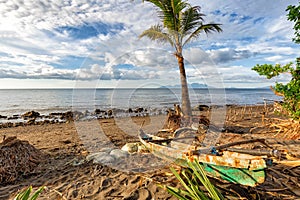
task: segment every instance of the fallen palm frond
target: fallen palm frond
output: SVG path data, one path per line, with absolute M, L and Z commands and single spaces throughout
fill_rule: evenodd
M 276 132 L 275 136 L 286 139 L 297 140 L 295 139 L 300 139 L 300 121 L 292 120 L 293 119 L 289 119 L 285 120 L 280 120 L 280 122 L 275 123 L 271 123 L 270 127 L 273 128 L 275 128 L 277 133 Z

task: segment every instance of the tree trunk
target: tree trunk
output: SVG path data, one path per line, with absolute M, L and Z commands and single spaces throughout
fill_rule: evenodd
M 187 81 L 184 64 L 184 58 L 180 55 L 176 55 L 176 59 L 177 57 L 180 73 L 181 86 L 182 100 L 182 110 L 184 117 L 188 119 L 192 114 L 191 106 L 190 101 L 188 87 Z

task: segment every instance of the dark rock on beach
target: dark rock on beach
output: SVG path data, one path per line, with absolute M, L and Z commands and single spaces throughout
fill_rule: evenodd
M 62 120 L 71 121 L 78 120 L 84 117 L 84 114 L 82 112 L 78 111 L 68 111 L 62 114 L 60 119 Z
M 99 109 L 95 109 L 94 113 L 97 114 L 101 114 L 103 112 Z
M 40 113 L 35 111 L 30 111 L 25 113 L 21 116 L 25 119 L 28 118 L 36 118 L 40 116 Z
M 141 107 L 134 110 L 136 111 L 133 112 L 137 113 L 140 113 L 144 111 L 144 108 Z
M 107 114 L 109 117 L 113 115 L 113 110 L 109 110 L 108 109 Z
M 116 117 L 116 118 L 129 116 L 133 117 L 142 116 L 146 116 L 153 115 L 164 114 L 163 110 L 157 109 L 149 109 L 142 107 L 138 107 L 134 108 L 123 109 L 115 108 L 104 110 L 96 109 L 91 112 L 87 110 L 82 112 L 80 111 L 53 112 L 46 114 L 41 114 L 38 112 L 33 110 L 25 113 L 21 115 L 17 114 L 10 116 L 6 116 L 0 115 L 0 129 L 3 128 L 22 126 L 39 125 L 47 124 L 64 123 L 74 121 L 88 121 L 94 119 L 107 119 Z
M 50 113 L 49 116 L 52 118 L 57 116 L 61 116 L 65 113 L 59 112 L 52 112 L 54 113 Z
M 15 124 L 14 122 L 14 127 L 24 126 L 24 123 L 22 122 L 16 122 Z
M 29 119 L 26 124 L 27 125 L 34 125 L 35 123 L 35 118 L 31 118 L 33 119 Z
M 211 108 L 207 105 L 203 105 L 202 104 L 195 106 L 193 110 L 202 111 L 207 111 Z
M 15 116 L 13 116 L 11 117 L 6 118 L 9 120 L 16 120 L 20 118 L 21 117 Z
M 60 119 L 69 121 L 73 121 L 73 112 L 72 111 L 68 111 L 68 112 L 63 113 Z

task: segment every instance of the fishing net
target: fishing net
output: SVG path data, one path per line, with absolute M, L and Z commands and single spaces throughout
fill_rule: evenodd
M 37 149 L 33 146 L 28 143 L 28 141 L 22 141 L 14 137 L 9 137 L 5 139 L 0 144 L 0 184 L 2 185 L 7 184 L 13 182 L 19 178 L 17 177 L 29 175 L 34 172 L 34 171 L 43 158 L 43 155 L 41 151 Z

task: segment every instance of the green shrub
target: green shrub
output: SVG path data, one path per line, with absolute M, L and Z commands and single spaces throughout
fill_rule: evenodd
M 290 115 L 293 119 L 300 119 L 300 58 L 297 58 L 295 66 L 291 63 L 284 65 L 277 64 L 273 65 L 269 64 L 257 65 L 251 69 L 259 73 L 259 75 L 263 75 L 270 79 L 279 75 L 283 73 L 290 73 L 292 78 L 287 84 L 280 83 L 276 83 L 274 88 L 274 92 L 281 94 L 284 98 L 284 102 L 282 106 Z M 295 32 L 294 31 L 294 36 L 293 40 L 296 44 L 300 44 L 300 0 L 297 5 L 289 5 L 286 10 L 287 12 L 288 10 L 287 17 L 288 20 L 295 23 L 293 28 Z
M 284 73 L 288 73 L 291 74 L 291 81 L 285 84 L 276 82 L 274 89 L 274 92 L 283 96 L 284 100 L 283 104 L 282 105 L 283 109 L 287 111 L 292 118 L 296 119 L 300 119 L 300 59 L 298 58 L 296 62 L 296 66 L 293 66 L 293 62 L 285 65 L 282 65 L 278 64 L 274 65 L 269 64 L 257 65 L 251 69 L 255 71 L 260 75 L 263 75 L 270 79 Z

